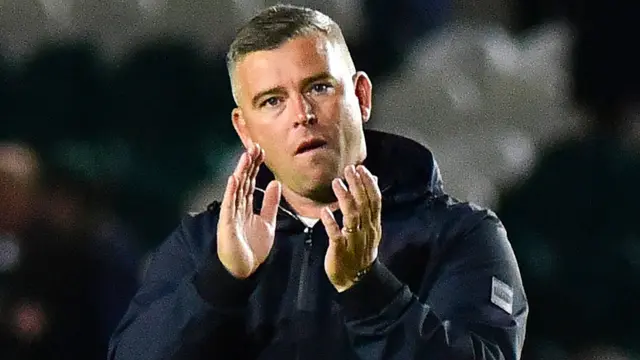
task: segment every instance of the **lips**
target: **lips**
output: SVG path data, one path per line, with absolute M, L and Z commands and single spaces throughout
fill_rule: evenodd
M 296 155 L 304 153 L 324 146 L 328 143 L 327 142 L 321 139 L 311 139 L 303 141 L 297 148 L 296 151 Z

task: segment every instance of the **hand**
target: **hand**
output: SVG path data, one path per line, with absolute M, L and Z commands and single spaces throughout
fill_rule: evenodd
M 340 229 L 331 211 L 326 207 L 322 212 L 321 218 L 329 237 L 329 246 L 325 258 L 324 267 L 330 281 L 339 292 L 345 291 L 354 284 L 358 272 L 370 267 L 376 259 L 378 254 L 378 248 L 381 238 L 381 195 L 376 178 L 363 166 L 350 166 L 345 169 L 345 177 L 349 186 L 348 190 L 341 179 L 334 179 L 332 186 L 343 215 L 343 223 L 344 227 Z
M 264 159 L 264 151 L 256 144 L 242 155 L 233 174 L 229 177 L 221 207 L 217 230 L 217 254 L 224 267 L 234 276 L 241 279 L 249 277 L 266 259 L 273 245 L 275 233 L 275 224 L 281 193 L 281 184 L 275 180 L 269 183 L 266 189 L 260 215 L 254 214 L 253 209 L 253 194 L 255 190 L 255 179 L 260 166 Z

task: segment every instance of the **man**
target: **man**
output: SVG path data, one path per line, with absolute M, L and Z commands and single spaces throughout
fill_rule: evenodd
M 362 131 L 371 113 L 371 83 L 366 74 L 356 71 L 338 26 L 325 15 L 309 9 L 281 5 L 264 10 L 240 30 L 228 53 L 229 71 L 237 107 L 232 113 L 233 124 L 247 150 L 229 179 L 222 203 L 213 203 L 206 212 L 187 218 L 155 253 L 142 286 L 111 340 L 110 360 L 165 359 L 518 359 L 523 342 L 528 309 L 517 264 L 503 229 L 493 213 L 454 201 L 443 193 L 440 175 L 430 152 L 413 141 L 389 134 Z

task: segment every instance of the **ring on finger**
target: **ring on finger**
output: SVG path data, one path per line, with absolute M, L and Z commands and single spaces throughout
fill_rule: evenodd
M 346 227 L 345 225 L 344 230 L 347 233 L 354 233 L 358 232 L 359 228 L 357 227 Z

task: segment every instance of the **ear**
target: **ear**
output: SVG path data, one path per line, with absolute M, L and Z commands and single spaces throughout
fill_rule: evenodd
M 372 84 L 370 79 L 366 73 L 362 71 L 358 71 L 354 76 L 354 81 L 355 93 L 358 100 L 362 118 L 363 123 L 365 123 L 370 119 L 372 106 Z
M 245 117 L 244 119 L 242 111 L 238 106 L 232 110 L 232 121 L 234 128 L 245 148 L 246 149 L 250 149 L 254 143 L 250 135 L 246 122 Z

